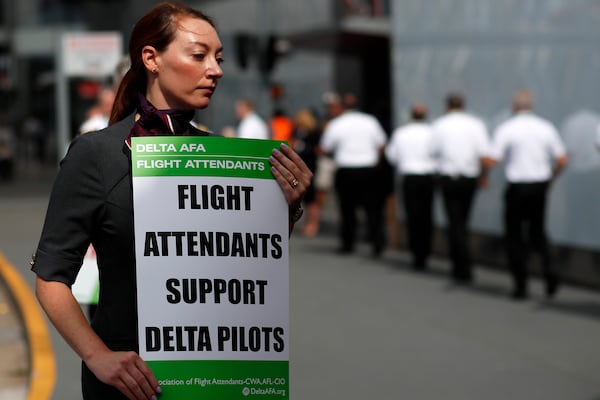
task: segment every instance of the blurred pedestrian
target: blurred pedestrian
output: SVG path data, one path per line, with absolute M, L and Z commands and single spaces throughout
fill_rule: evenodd
M 463 96 L 458 93 L 450 93 L 446 99 L 446 114 L 437 119 L 432 125 L 434 133 L 432 150 L 437 159 L 443 203 L 447 220 L 447 230 L 452 270 L 452 277 L 455 282 L 464 284 L 472 282 L 473 276 L 471 255 L 468 242 L 469 238 L 469 221 L 472 204 L 478 185 L 484 187 L 488 185 L 487 174 L 487 163 L 490 143 L 487 128 L 481 120 L 465 111 L 465 102 Z
M 62 162 L 50 199 L 41 238 L 32 262 L 32 269 L 36 274 L 36 294 L 41 305 L 58 331 L 82 359 L 82 381 L 83 399 L 156 399 L 161 390 L 158 382 L 149 367 L 138 355 L 139 344 L 137 324 L 134 230 L 131 178 L 130 138 L 141 136 L 207 136 L 189 124 L 196 110 L 207 107 L 221 77 L 222 45 L 212 20 L 198 11 L 176 2 L 164 2 L 156 5 L 136 23 L 130 36 L 129 47 L 131 67 L 122 81 L 116 96 L 109 127 L 105 130 L 76 136 Z M 299 213 L 303 194 L 309 185 L 312 174 L 296 153 L 284 145 L 273 150 L 270 158 L 271 170 L 288 204 L 291 227 Z M 100 282 L 100 292 L 98 308 L 90 325 L 70 290 L 91 242 L 97 253 Z
M 281 108 L 276 108 L 274 111 L 269 123 L 271 134 L 273 140 L 278 140 L 287 141 L 293 147 L 293 138 L 292 136 L 294 128 L 294 122 L 291 118 L 287 116 L 286 112 Z
M 525 299 L 528 295 L 528 286 L 527 257 L 529 247 L 541 254 L 543 274 L 546 285 L 546 295 L 553 298 L 559 287 L 560 279 L 551 262 L 548 240 L 545 230 L 545 218 L 547 194 L 551 183 L 567 164 L 568 158 L 564 145 L 555 126 L 549 121 L 533 114 L 533 95 L 529 90 L 521 89 L 515 93 L 512 104 L 514 115 L 498 127 L 494 133 L 491 164 L 505 159 L 505 173 L 508 184 L 505 192 L 504 215 L 504 223 L 506 246 L 509 265 L 513 280 L 513 289 L 512 296 L 516 299 Z
M 103 129 L 109 125 L 109 120 L 117 91 L 122 79 L 130 68 L 131 64 L 129 58 L 125 56 L 117 63 L 113 73 L 111 85 L 101 88 L 98 94 L 96 103 L 88 111 L 87 118 L 81 125 L 79 129 L 79 133 L 82 134 Z
M 79 133 L 82 134 L 107 128 L 115 97 L 115 91 L 109 87 L 103 87 L 99 92 L 96 102 L 88 112 L 87 118 L 81 125 L 79 129 Z
M 0 180 L 11 180 L 14 176 L 15 170 L 14 166 L 15 162 L 15 137 L 13 129 L 7 124 L 0 122 Z
M 342 96 L 342 104 L 345 110 L 346 109 L 357 109 L 358 107 L 358 100 L 355 94 L 351 92 L 345 92 Z
M 402 197 L 406 220 L 406 228 L 409 248 L 413 258 L 412 262 L 415 269 L 421 270 L 427 268 L 427 261 L 430 254 L 433 229 L 433 220 L 432 215 L 436 166 L 431 150 L 432 146 L 433 131 L 430 125 L 426 122 L 427 110 L 424 104 L 418 103 L 412 107 L 411 114 L 412 122 L 398 128 L 393 132 L 385 153 L 388 160 L 395 167 L 397 176 L 402 177 L 401 189 L 397 193 L 398 198 Z
M 249 99 L 240 99 L 236 102 L 235 107 L 236 115 L 239 121 L 236 133 L 236 137 L 250 139 L 270 139 L 271 135 L 267 124 L 255 111 L 253 102 Z
M 384 249 L 385 235 L 383 225 L 384 198 L 378 184 L 377 167 L 383 154 L 384 147 L 386 143 L 386 134 L 377 119 L 371 115 L 353 109 L 344 111 L 327 123 L 320 142 L 320 147 L 324 152 L 332 154 L 336 165 L 335 184 L 339 205 L 341 226 L 340 233 L 341 248 L 340 253 L 346 254 L 354 251 L 357 231 L 357 213 L 361 208 L 365 211 L 367 222 L 369 239 L 371 243 L 373 256 L 378 257 Z
M 317 162 L 319 155 L 318 147 L 320 142 L 321 134 L 316 116 L 310 109 L 305 108 L 297 111 L 294 117 L 294 127 L 292 139 L 293 148 L 301 157 L 313 174 L 317 174 Z M 307 213 L 302 230 L 303 235 L 307 237 L 313 237 L 318 233 L 320 225 L 321 209 L 320 205 L 317 200 L 314 180 L 308 188 L 304 198 Z
M 40 163 L 44 163 L 46 159 L 46 151 L 47 129 L 41 117 L 36 113 L 28 114 L 23 121 L 21 129 L 21 139 L 23 140 L 27 156 L 28 159 L 35 160 Z
M 326 204 L 330 194 L 333 190 L 336 165 L 330 154 L 323 152 L 319 144 L 316 150 L 317 152 L 317 161 L 316 172 L 314 176 L 313 184 L 315 191 L 315 200 L 313 207 L 318 210 L 318 214 L 322 216 L 322 211 Z M 318 122 L 318 129 L 322 135 L 324 129 L 331 120 L 341 114 L 344 110 L 340 97 L 337 93 L 331 92 L 327 92 L 322 95 L 323 104 L 325 108 L 324 117 Z M 319 221 L 319 229 L 321 229 L 321 221 Z

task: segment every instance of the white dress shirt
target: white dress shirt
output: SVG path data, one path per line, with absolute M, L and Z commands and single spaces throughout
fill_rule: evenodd
M 328 153 L 332 152 L 334 156 L 334 160 L 337 166 L 344 168 L 372 167 L 376 166 L 379 160 L 380 150 L 386 143 L 386 134 L 376 118 L 368 114 L 352 110 L 350 110 L 331 120 L 327 125 L 321 139 L 320 145 L 324 151 Z
M 90 132 L 95 131 L 101 130 L 108 127 L 109 121 L 109 117 L 99 114 L 90 118 L 83 122 L 79 129 L 79 133 L 82 134 Z
M 505 159 L 505 172 L 508 182 L 542 182 L 551 179 L 554 160 L 566 154 L 566 150 L 557 130 L 552 123 L 529 112 L 520 112 L 499 126 L 494 133 L 491 157 L 498 161 Z
M 251 112 L 241 119 L 240 123 L 239 123 L 236 136 L 239 138 L 254 139 L 270 139 L 270 134 L 269 129 L 267 125 L 264 120 L 255 113 Z
M 417 174 L 419 175 L 435 173 L 436 168 L 436 164 L 431 151 L 432 147 L 433 131 L 429 124 L 422 122 L 413 122 L 398 128 L 393 132 L 390 140 L 386 147 L 385 151 L 386 157 L 390 163 L 395 166 L 398 174 Z
M 490 145 L 489 135 L 484 123 L 476 117 L 462 111 L 452 111 L 436 120 L 432 126 L 434 133 L 432 152 L 437 159 L 439 172 L 443 175 L 454 176 L 461 176 L 474 178 L 479 176 L 481 171 L 481 159 L 489 155 Z

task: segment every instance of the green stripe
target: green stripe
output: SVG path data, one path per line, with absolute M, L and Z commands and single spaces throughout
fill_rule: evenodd
M 95 286 L 94 291 L 90 299 L 90 304 L 92 304 L 97 305 L 99 300 L 99 282 L 97 282 Z
M 215 137 L 146 137 L 132 138 L 132 170 L 134 176 L 198 176 L 237 177 L 267 179 L 273 179 L 269 158 L 273 149 L 280 147 L 281 141 L 244 139 Z
M 251 398 L 256 399 L 289 399 L 289 361 L 227 361 L 217 360 L 189 361 L 147 361 L 160 383 L 162 391 L 161 400 L 190 399 L 198 399 L 209 400 L 226 399 L 230 400 Z

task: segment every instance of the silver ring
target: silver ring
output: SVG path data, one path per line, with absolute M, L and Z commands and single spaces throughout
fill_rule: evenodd
M 293 179 L 290 184 L 291 184 L 292 188 L 296 188 L 297 187 L 299 183 L 297 179 Z

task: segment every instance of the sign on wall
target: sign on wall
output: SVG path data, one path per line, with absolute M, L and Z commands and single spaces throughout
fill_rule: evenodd
M 106 76 L 112 76 L 117 65 L 122 58 L 122 35 L 118 32 L 97 32 L 93 33 L 85 32 L 72 32 L 63 34 L 61 38 L 62 62 L 63 73 L 67 76 L 101 77 Z

